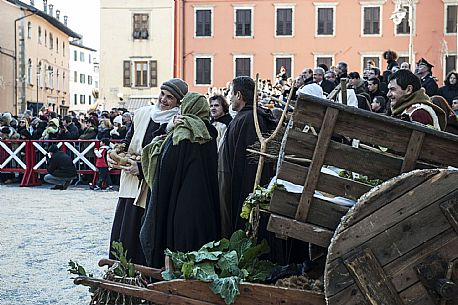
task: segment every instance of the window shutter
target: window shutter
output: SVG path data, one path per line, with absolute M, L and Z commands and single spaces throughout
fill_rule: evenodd
M 157 62 L 155 59 L 154 61 L 150 61 L 150 87 L 157 87 Z
M 123 61 L 123 86 L 126 87 L 131 87 L 131 65 L 130 61 Z

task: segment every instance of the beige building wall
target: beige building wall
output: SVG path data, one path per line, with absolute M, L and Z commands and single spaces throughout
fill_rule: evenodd
M 173 69 L 173 0 L 167 0 L 101 0 L 100 26 L 100 100 L 104 109 L 123 106 L 127 108 L 136 108 L 159 94 L 159 87 L 162 82 L 172 77 Z M 134 39 L 134 14 L 146 14 L 148 18 L 147 31 L 148 39 Z M 137 78 L 141 81 L 145 74 L 135 72 L 137 68 L 146 68 L 146 83 L 139 85 Z M 147 65 L 137 66 L 136 62 L 143 62 Z M 123 101 L 119 102 L 121 96 Z
M 3 0 L 0 0 L 0 112 L 10 112 L 16 115 L 15 90 L 15 86 L 14 55 L 14 20 L 22 16 L 21 10 L 15 6 Z
M 58 29 L 39 16 L 35 15 L 24 19 L 25 33 L 25 65 L 24 74 L 25 98 L 29 105 L 36 102 L 38 93 L 38 101 L 50 110 L 66 115 L 69 105 L 69 80 L 70 76 L 69 63 L 70 52 L 69 51 L 69 36 Z M 41 40 L 39 40 L 38 33 L 40 27 L 41 29 Z M 50 34 L 53 38 L 53 42 L 51 47 Z M 31 28 L 29 36 L 29 21 Z M 21 68 L 17 71 L 21 74 Z

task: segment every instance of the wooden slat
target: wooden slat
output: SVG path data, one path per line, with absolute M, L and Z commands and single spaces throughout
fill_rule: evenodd
M 447 218 L 451 226 L 458 235 L 458 197 L 454 197 L 449 200 L 446 201 L 441 204 L 441 208 L 444 214 Z
M 272 214 L 269 219 L 267 230 L 281 235 L 282 236 L 288 236 L 299 240 L 306 241 L 310 242 L 316 245 L 323 247 L 328 247 L 334 232 L 331 230 L 324 229 L 324 228 L 301 222 L 287 218 L 277 215 Z
M 425 135 L 424 133 L 414 130 L 413 129 L 411 136 L 409 140 L 409 142 L 405 155 L 401 170 L 401 174 L 412 170 L 415 169 L 415 166 L 421 151 L 423 142 Z
M 317 292 L 277 287 L 273 286 L 249 283 L 241 283 L 239 287 L 240 291 L 240 295 L 236 299 L 234 305 L 247 304 L 262 304 L 271 305 L 282 304 L 325 305 L 324 294 Z M 175 280 L 171 281 L 155 283 L 148 286 L 150 288 L 158 291 L 170 293 L 198 300 L 204 300 L 213 304 L 225 305 L 224 300 L 219 296 L 213 293 L 210 289 L 208 283 L 192 280 Z
M 324 164 L 331 165 L 371 177 L 386 180 L 399 175 L 403 161 L 402 158 L 354 147 L 332 141 L 331 142 L 324 160 Z M 288 140 L 285 150 L 286 154 L 293 155 L 304 158 L 312 158 L 314 148 L 317 142 L 317 137 L 313 135 L 295 130 L 290 130 Z M 428 168 L 428 165 L 417 163 L 417 168 Z M 356 163 L 355 160 L 365 160 Z
M 359 288 L 363 293 L 368 303 L 374 305 L 403 305 L 402 301 L 392 285 L 389 278 L 386 275 L 379 263 L 370 249 L 367 248 L 362 251 L 344 260 L 346 266 L 352 275 Z
M 458 184 L 458 175 L 450 175 L 450 173 L 444 171 L 407 193 L 359 221 L 359 222 L 347 228 L 336 236 L 336 244 L 329 253 L 327 258 L 331 260 L 338 257 L 342 254 L 367 241 L 394 225 L 414 214 L 423 208 L 431 205 L 437 198 L 441 198 L 447 195 L 454 190 L 454 186 Z
M 339 225 L 342 217 L 346 214 L 349 209 L 348 207 L 343 206 L 330 202 L 316 198 L 313 198 L 306 222 L 318 226 L 333 230 Z M 296 212 L 300 196 L 300 194 L 290 193 L 280 189 L 276 189 L 273 194 L 272 197 L 269 210 L 273 213 L 279 214 L 288 217 L 293 218 Z
M 323 192 L 337 196 L 340 196 L 356 200 L 362 195 L 370 190 L 373 187 L 370 185 L 344 178 L 323 173 L 321 173 L 319 177 L 316 189 Z M 277 176 L 280 179 L 286 180 L 295 184 L 304 185 L 308 169 L 308 168 L 300 165 L 284 161 L 281 166 Z
M 400 296 L 402 300 L 405 305 L 436 305 L 434 301 L 430 298 L 426 290 L 423 285 L 419 282 L 400 293 Z
M 161 272 L 164 271 L 160 269 L 152 268 L 146 266 L 134 264 L 134 266 L 135 270 L 140 272 L 143 276 L 147 277 L 151 277 L 158 280 L 163 280 Z M 99 260 L 98 264 L 100 267 L 107 266 L 111 267 L 113 264 L 118 262 L 118 261 L 110 259 L 103 259 Z
M 452 157 L 450 156 L 454 156 L 458 150 L 458 143 L 456 139 L 458 136 L 448 133 L 444 132 L 440 132 L 441 136 L 437 136 L 436 134 L 426 134 L 421 153 L 419 159 L 433 162 L 439 164 L 444 165 L 448 165 L 458 167 L 458 158 Z
M 392 201 L 402 196 L 419 185 L 423 183 L 439 172 L 439 170 L 430 170 L 428 171 L 423 171 L 415 173 L 415 175 L 410 175 L 409 179 L 404 179 L 404 176 L 399 176 L 394 178 L 388 183 L 383 184 L 361 198 L 359 204 L 352 210 L 352 214 L 345 218 L 342 222 L 338 232 L 345 230 L 349 226 L 361 220 Z
M 145 288 L 136 287 L 132 285 L 124 284 L 106 280 L 87 277 L 77 277 L 74 281 L 74 283 L 97 288 L 101 288 L 123 294 L 138 298 L 152 302 L 155 304 L 180 305 L 210 305 L 213 303 L 210 303 L 205 300 L 195 300 L 181 296 L 173 295 L 167 292 L 162 292 Z
M 441 253 L 441 257 L 448 261 L 452 261 L 458 258 L 458 238 L 451 228 L 445 232 L 431 239 L 417 247 L 395 260 L 382 266 L 386 273 L 391 279 L 396 291 L 400 292 L 420 281 L 419 280 L 414 268 L 417 264 L 433 253 Z M 327 280 L 326 284 L 328 296 L 339 296 L 352 295 L 355 288 L 353 279 L 339 259 L 329 263 L 327 268 L 334 274 L 340 275 Z M 329 303 L 333 305 L 338 303 Z
M 318 180 L 323 162 L 325 158 L 332 134 L 334 126 L 338 116 L 339 111 L 336 109 L 328 108 L 325 115 L 320 131 L 314 151 L 312 159 L 299 203 L 298 208 L 296 212 L 295 219 L 299 221 L 305 222 L 307 218 L 313 196 Z
M 389 229 L 386 229 L 370 239 L 363 238 L 360 242 L 354 245 L 350 248 L 344 246 L 345 250 L 336 258 L 334 248 L 338 245 L 344 243 L 336 240 L 341 237 L 337 233 L 333 239 L 333 245 L 329 250 L 328 254 L 327 271 L 328 279 L 326 291 L 327 295 L 334 295 L 352 283 L 348 281 L 348 272 L 339 264 L 341 257 L 345 257 L 364 248 L 370 248 L 379 262 L 383 266 L 398 259 L 424 243 L 447 231 L 450 227 L 445 217 L 440 210 L 438 204 L 433 204 L 424 209 L 418 214 L 413 214 L 412 216 L 397 223 Z M 353 238 L 360 239 L 356 232 Z M 345 244 L 354 240 L 345 240 Z M 332 258 L 329 257 L 331 252 L 333 252 Z M 423 229 L 428 227 L 428 230 Z

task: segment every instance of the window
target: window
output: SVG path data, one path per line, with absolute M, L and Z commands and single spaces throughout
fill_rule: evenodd
M 408 6 L 403 6 L 402 9 L 404 9 L 406 13 L 406 14 L 405 18 L 403 18 L 400 24 L 396 26 L 396 34 L 408 34 L 410 33 L 409 18 L 410 11 Z
M 241 56 L 239 57 L 235 57 L 235 77 L 242 76 L 250 76 L 251 78 L 251 64 L 252 58 L 250 57 Z
M 81 84 L 85 84 L 85 78 L 86 80 L 85 74 L 80 74 L 80 82 Z
M 280 69 L 283 65 L 286 69 L 286 73 L 288 77 L 291 77 L 292 75 L 292 57 L 276 57 L 275 60 L 275 74 L 276 76 L 279 72 L 280 74 Z
M 92 85 L 92 76 L 88 75 L 87 80 L 88 78 L 88 84 L 91 85 Z
M 241 9 L 235 9 L 235 36 L 238 37 L 251 37 L 252 35 L 252 9 L 250 8 L 245 8 Z
M 77 105 L 78 103 L 78 95 L 76 94 L 74 94 L 74 105 Z
M 92 101 L 92 96 L 90 95 L 88 95 L 88 104 L 91 105 Z
M 62 80 L 63 78 L 62 85 L 62 90 L 64 93 L 65 95 L 65 84 L 66 76 L 64 71 L 62 74 Z
M 80 52 L 80 61 L 83 62 L 85 61 L 85 54 L 82 52 Z
M 381 7 L 377 6 L 378 7 L 363 7 L 363 34 L 366 35 L 377 35 L 381 34 L 380 25 Z
M 65 58 L 65 43 L 62 43 L 62 53 Z
M 131 87 L 131 62 L 129 61 L 123 61 L 123 86 L 126 87 Z
M 157 81 L 158 76 L 157 75 L 157 61 L 150 61 L 150 86 L 152 87 L 156 87 L 158 86 Z
M 446 5 L 445 9 L 446 9 L 445 31 L 446 34 L 452 34 L 457 33 L 457 23 L 458 5 Z
M 30 39 L 32 34 L 32 24 L 33 23 L 29 22 L 28 23 L 27 38 Z
M 135 74 L 135 87 L 147 87 L 148 85 L 148 63 L 145 61 L 134 62 Z
M 380 67 L 380 57 L 375 55 L 366 55 L 362 57 L 363 63 L 362 61 L 363 66 L 362 67 L 364 68 L 368 66 L 367 64 L 370 60 L 374 62 L 375 63 L 375 67 Z
M 136 39 L 148 39 L 149 35 L 148 28 L 149 30 L 149 16 L 148 14 L 140 13 L 135 13 L 137 14 L 133 14 L 133 38 Z
M 47 70 L 48 84 L 48 88 L 52 89 L 54 88 L 53 75 L 53 68 L 50 66 L 49 65 Z
M 56 53 L 59 53 L 59 40 L 57 36 L 56 39 Z
M 445 56 L 445 76 L 452 71 L 456 71 L 457 69 L 456 65 L 457 57 L 456 55 L 447 55 L 449 56 Z
M 210 57 L 196 57 L 195 60 L 195 81 L 196 85 L 211 85 L 212 77 L 212 58 Z
M 74 61 L 77 61 L 78 59 L 78 53 L 75 49 L 74 51 Z
M 88 63 L 90 64 L 92 61 L 91 55 L 89 52 L 88 57 Z
M 409 57 L 407 56 L 399 56 L 397 60 L 398 64 L 400 65 L 404 62 L 410 63 L 409 62 Z
M 49 33 L 49 48 L 52 49 L 53 49 L 54 43 L 53 37 L 52 33 Z
M 317 21 L 317 32 L 316 32 L 318 36 L 325 35 L 334 35 L 334 16 L 335 8 L 331 7 L 317 7 L 316 15 Z
M 28 84 L 32 84 L 32 61 L 29 57 L 28 61 L 27 70 L 27 80 L 26 80 Z
M 38 81 L 37 86 L 38 84 L 41 88 L 42 86 L 42 65 L 40 61 L 37 68 L 37 73 Z
M 60 70 L 56 69 L 56 90 L 60 91 L 58 90 L 60 90 L 59 83 L 59 75 L 60 77 L 59 71 Z
M 210 9 L 196 9 L 195 12 L 195 36 L 198 37 L 210 37 L 212 34 L 212 10 Z
M 276 36 L 292 36 L 293 34 L 293 9 L 291 8 L 276 8 Z
M 74 82 L 78 82 L 78 75 L 77 71 L 74 71 Z
M 95 81 L 94 83 L 96 88 L 98 88 L 98 81 Z
M 45 46 L 47 46 L 47 32 L 45 29 L 44 42 Z
M 315 56 L 315 67 L 316 67 L 320 64 L 325 64 L 329 69 L 332 65 L 333 61 L 333 56 L 328 56 L 322 55 L 320 56 Z
M 42 31 L 40 25 L 38 28 L 38 43 L 41 44 L 42 42 Z
M 85 95 L 80 95 L 80 104 L 85 104 Z

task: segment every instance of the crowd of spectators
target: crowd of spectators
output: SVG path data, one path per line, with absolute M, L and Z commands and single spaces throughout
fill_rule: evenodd
M 88 114 L 84 113 L 76 113 L 72 111 L 67 115 L 62 116 L 52 111 L 41 110 L 39 115 L 34 117 L 31 110 L 27 110 L 22 114 L 18 116 L 14 116 L 10 113 L 6 112 L 0 114 L 0 140 L 86 140 L 107 138 L 116 140 L 124 138 L 132 122 L 132 114 L 123 108 L 114 108 L 110 111 L 102 111 L 92 112 Z

